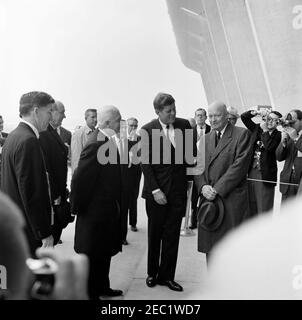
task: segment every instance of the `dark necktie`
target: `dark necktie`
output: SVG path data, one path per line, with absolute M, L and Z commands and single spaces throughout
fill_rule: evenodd
M 216 134 L 215 144 L 215 148 L 217 146 L 221 137 L 221 133 L 219 130 Z
M 198 136 L 198 141 L 201 137 L 202 135 L 203 137 L 203 130 L 201 126 L 200 129 Z
M 170 124 L 166 125 L 167 135 L 167 139 L 171 142 L 169 131 L 170 125 L 168 125 Z

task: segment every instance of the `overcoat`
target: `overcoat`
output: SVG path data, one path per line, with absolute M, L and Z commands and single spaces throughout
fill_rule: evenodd
M 219 240 L 230 230 L 241 223 L 244 219 L 248 217 L 248 200 L 247 175 L 250 163 L 251 152 L 250 143 L 250 133 L 245 129 L 228 124 L 223 135 L 215 149 L 215 129 L 205 135 L 205 169 L 202 175 L 196 177 L 196 181 L 199 193 L 204 185 L 211 185 L 222 199 L 224 204 L 224 218 L 219 228 L 214 231 L 206 231 L 199 226 L 198 231 L 198 251 L 208 253 L 212 248 L 215 243 Z
M 71 193 L 70 197 L 72 212 L 77 215 L 75 234 L 75 241 L 74 248 L 77 253 L 84 253 L 91 257 L 97 258 L 108 257 L 115 255 L 121 250 L 122 243 L 121 236 L 121 220 L 120 211 L 121 189 L 121 171 L 118 153 L 116 145 L 113 140 L 106 137 L 98 130 L 95 130 L 88 141 L 81 154 L 78 166 L 73 175 L 71 185 Z M 109 156 L 109 149 L 115 153 L 115 164 L 109 161 L 105 164 L 100 163 L 100 157 L 104 160 L 104 155 L 102 151 L 107 150 L 105 156 Z

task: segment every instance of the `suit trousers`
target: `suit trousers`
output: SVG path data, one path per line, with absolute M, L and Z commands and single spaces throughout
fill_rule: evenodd
M 54 245 L 56 245 L 60 239 L 62 233 L 62 229 L 56 216 L 56 213 L 54 216 L 54 223 L 51 228 L 53 237 L 54 239 Z
M 140 184 L 141 174 L 138 175 L 140 176 L 136 176 L 133 183 L 132 190 L 130 190 L 129 199 L 129 224 L 132 226 L 136 226 L 137 222 L 137 200 L 139 193 Z
M 249 208 L 250 212 L 249 216 L 251 217 L 256 215 L 262 213 L 272 210 L 274 205 L 275 185 L 256 181 L 248 181 L 248 186 Z M 257 168 L 252 168 L 249 172 L 248 177 L 254 179 L 261 180 L 262 176 L 260 170 L 256 169 Z
M 178 250 L 180 233 L 182 218 L 185 212 L 186 201 L 183 199 L 179 199 L 176 197 L 170 200 L 168 196 L 168 204 L 162 205 L 157 204 L 154 199 L 146 199 L 146 210 L 148 218 L 148 256 L 147 271 L 148 275 L 163 280 L 174 280 L 177 261 Z
M 125 241 L 127 237 L 128 229 L 128 216 L 129 198 L 129 190 L 124 189 L 122 192 L 121 199 L 120 211 L 121 215 L 121 226 L 122 224 L 121 231 L 122 241 Z
M 89 298 L 92 300 L 98 299 L 98 298 L 106 289 L 110 288 L 109 272 L 110 270 L 111 257 L 105 256 L 101 258 L 99 257 L 89 256 L 89 269 L 88 288 Z
M 191 217 L 190 222 L 191 226 L 196 227 L 197 225 L 197 207 L 199 195 L 198 192 L 195 182 L 193 181 L 192 197 L 191 200 Z

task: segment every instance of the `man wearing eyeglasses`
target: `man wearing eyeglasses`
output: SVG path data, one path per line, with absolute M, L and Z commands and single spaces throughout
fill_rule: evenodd
M 256 124 L 252 119 L 258 115 L 263 115 L 260 111 L 250 110 L 241 114 L 241 119 L 244 124 L 252 133 L 251 140 L 251 147 L 252 145 L 254 155 L 251 162 L 248 177 L 249 179 L 248 184 L 250 215 L 250 217 L 273 209 L 274 201 L 275 189 L 277 178 L 277 164 L 275 152 L 281 140 L 281 132 L 277 128 L 279 119 L 283 116 L 277 111 L 273 111 L 266 113 L 261 123 Z

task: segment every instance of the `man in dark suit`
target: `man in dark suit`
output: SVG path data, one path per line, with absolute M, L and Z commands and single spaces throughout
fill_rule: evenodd
M 253 157 L 250 166 L 248 176 L 250 179 L 271 181 L 272 182 L 248 181 L 249 200 L 250 216 L 269 211 L 273 209 L 274 201 L 275 189 L 277 178 L 277 164 L 275 152 L 281 140 L 281 132 L 277 130 L 278 122 L 282 115 L 276 111 L 272 111 L 265 116 L 264 121 L 260 124 L 256 124 L 252 119 L 254 116 L 261 115 L 259 111 L 251 110 L 241 114 L 241 120 L 251 133 L 251 140 L 250 144 L 253 151 Z
M 49 190 L 49 186 L 46 173 L 46 169 L 39 140 L 39 132 L 46 130 L 51 117 L 51 112 L 54 102 L 53 98 L 46 93 L 40 92 L 32 92 L 22 95 L 20 101 L 19 112 L 22 119 L 18 127 L 9 134 L 3 147 L 2 154 L 2 172 L 1 183 L 2 189 L 20 208 L 25 218 L 26 224 L 25 231 L 31 251 L 31 255 L 35 255 L 35 251 L 39 246 L 48 247 L 53 246 L 53 238 L 51 228 L 53 221 L 53 216 L 50 204 Z
M 132 162 L 132 155 L 135 151 L 139 141 L 140 141 L 140 136 L 136 133 L 138 126 L 138 120 L 135 118 L 128 118 L 127 121 L 128 134 L 129 156 L 130 154 L 129 161 L 129 173 L 130 185 L 129 210 L 129 222 L 132 231 L 137 232 L 137 200 L 139 192 L 141 176 L 141 168 L 140 164 L 136 164 Z
M 52 227 L 52 232 L 54 239 L 54 244 L 57 244 L 60 239 L 62 231 L 62 224 L 59 219 L 57 214 L 59 206 L 66 202 L 68 197 L 67 182 L 67 163 L 68 147 L 64 144 L 57 131 L 58 128 L 62 129 L 61 125 L 63 120 L 65 117 L 65 107 L 60 101 L 56 101 L 52 113 L 52 119 L 50 122 L 46 131 L 41 132 L 40 137 L 40 141 L 49 175 L 51 195 L 52 204 L 54 209 L 54 223 Z
M 122 290 L 114 290 L 110 288 L 109 274 L 111 257 L 117 254 L 122 248 L 120 207 L 121 193 L 121 176 L 120 159 L 117 145 L 113 136 L 120 131 L 121 116 L 119 110 L 113 106 L 107 106 L 98 111 L 98 117 L 99 129 L 94 131 L 88 141 L 81 154 L 78 166 L 73 175 L 71 185 L 71 197 L 72 212 L 77 215 L 75 234 L 75 251 L 78 253 L 83 253 L 88 255 L 90 263 L 90 268 L 88 288 L 90 299 L 98 299 L 100 295 L 111 296 L 117 296 L 122 294 Z
M 120 138 L 121 139 L 123 154 L 123 160 L 121 165 L 122 183 L 121 213 L 122 221 L 122 235 L 123 245 L 127 245 L 130 243 L 127 241 L 128 225 L 128 214 L 129 216 L 129 221 L 132 231 L 137 231 L 136 222 L 137 224 L 137 199 L 139 191 L 139 187 L 141 175 L 141 170 L 140 163 L 134 163 L 131 160 L 134 152 L 138 151 L 138 146 L 139 136 L 135 132 L 137 128 L 137 121 L 135 118 L 131 118 L 126 121 L 122 123 Z M 128 126 L 130 122 L 131 127 Z
M 69 147 L 70 147 L 72 134 L 71 133 L 70 131 L 61 126 L 59 126 L 59 132 L 58 132 L 60 137 L 65 145 Z
M 195 112 L 195 116 L 196 126 L 194 126 L 193 131 L 193 137 L 194 141 L 199 141 L 201 137 L 210 132 L 211 128 L 205 121 L 207 120 L 207 115 L 206 110 L 202 108 L 198 108 Z M 197 188 L 195 183 L 194 182 L 192 192 L 191 209 L 190 228 L 193 229 L 197 228 L 197 211 L 198 197 L 199 197 Z M 199 151 L 202 152 L 202 150 Z
M 224 205 L 224 217 L 220 226 L 215 231 L 209 231 L 198 226 L 198 250 L 204 253 L 208 254 L 216 243 L 219 240 L 230 230 L 240 224 L 248 215 L 248 197 L 247 180 L 246 178 L 250 162 L 251 153 L 249 133 L 246 129 L 234 126 L 228 123 L 227 112 L 225 104 L 221 102 L 215 102 L 210 105 L 208 110 L 210 123 L 212 128 L 211 132 L 205 136 L 205 169 L 202 175 L 196 177 L 196 181 L 199 192 L 202 196 L 201 201 L 205 200 L 214 201 L 218 195 L 222 200 Z
M 280 182 L 284 183 L 280 185 L 280 191 L 282 194 L 282 203 L 288 199 L 295 197 L 297 194 L 302 175 L 302 110 L 294 109 L 288 114 L 287 118 L 290 118 L 289 125 L 284 127 L 282 133 L 281 141 L 276 151 L 276 156 L 278 161 L 285 161 L 283 170 L 280 174 Z
M 144 176 L 144 184 L 142 197 L 146 199 L 146 208 L 148 219 L 148 276 L 146 280 L 147 286 L 152 287 L 158 284 L 168 286 L 171 290 L 182 291 L 183 289 L 174 279 L 176 267 L 180 232 L 182 219 L 185 214 L 187 191 L 186 163 L 184 161 L 184 154 L 185 146 L 181 151 L 181 147 L 185 140 L 185 129 L 192 130 L 188 121 L 184 119 L 176 118 L 175 100 L 171 95 L 164 93 L 159 93 L 155 98 L 153 103 L 158 119 L 153 120 L 142 127 L 140 134 L 142 138 L 141 140 L 142 152 L 142 169 Z M 177 157 L 180 149 L 181 161 L 177 162 Z M 144 156 L 145 151 L 148 151 L 148 158 Z
M 71 163 L 71 143 L 72 133 L 68 130 L 65 128 L 61 126 L 60 125 L 57 129 L 59 135 L 66 147 L 67 147 L 68 151 L 68 164 L 70 167 Z
M 6 139 L 8 135 L 7 133 L 3 132 L 3 124 L 4 122 L 2 117 L 0 114 L 0 188 L 1 186 L 1 162 L 2 148 Z

